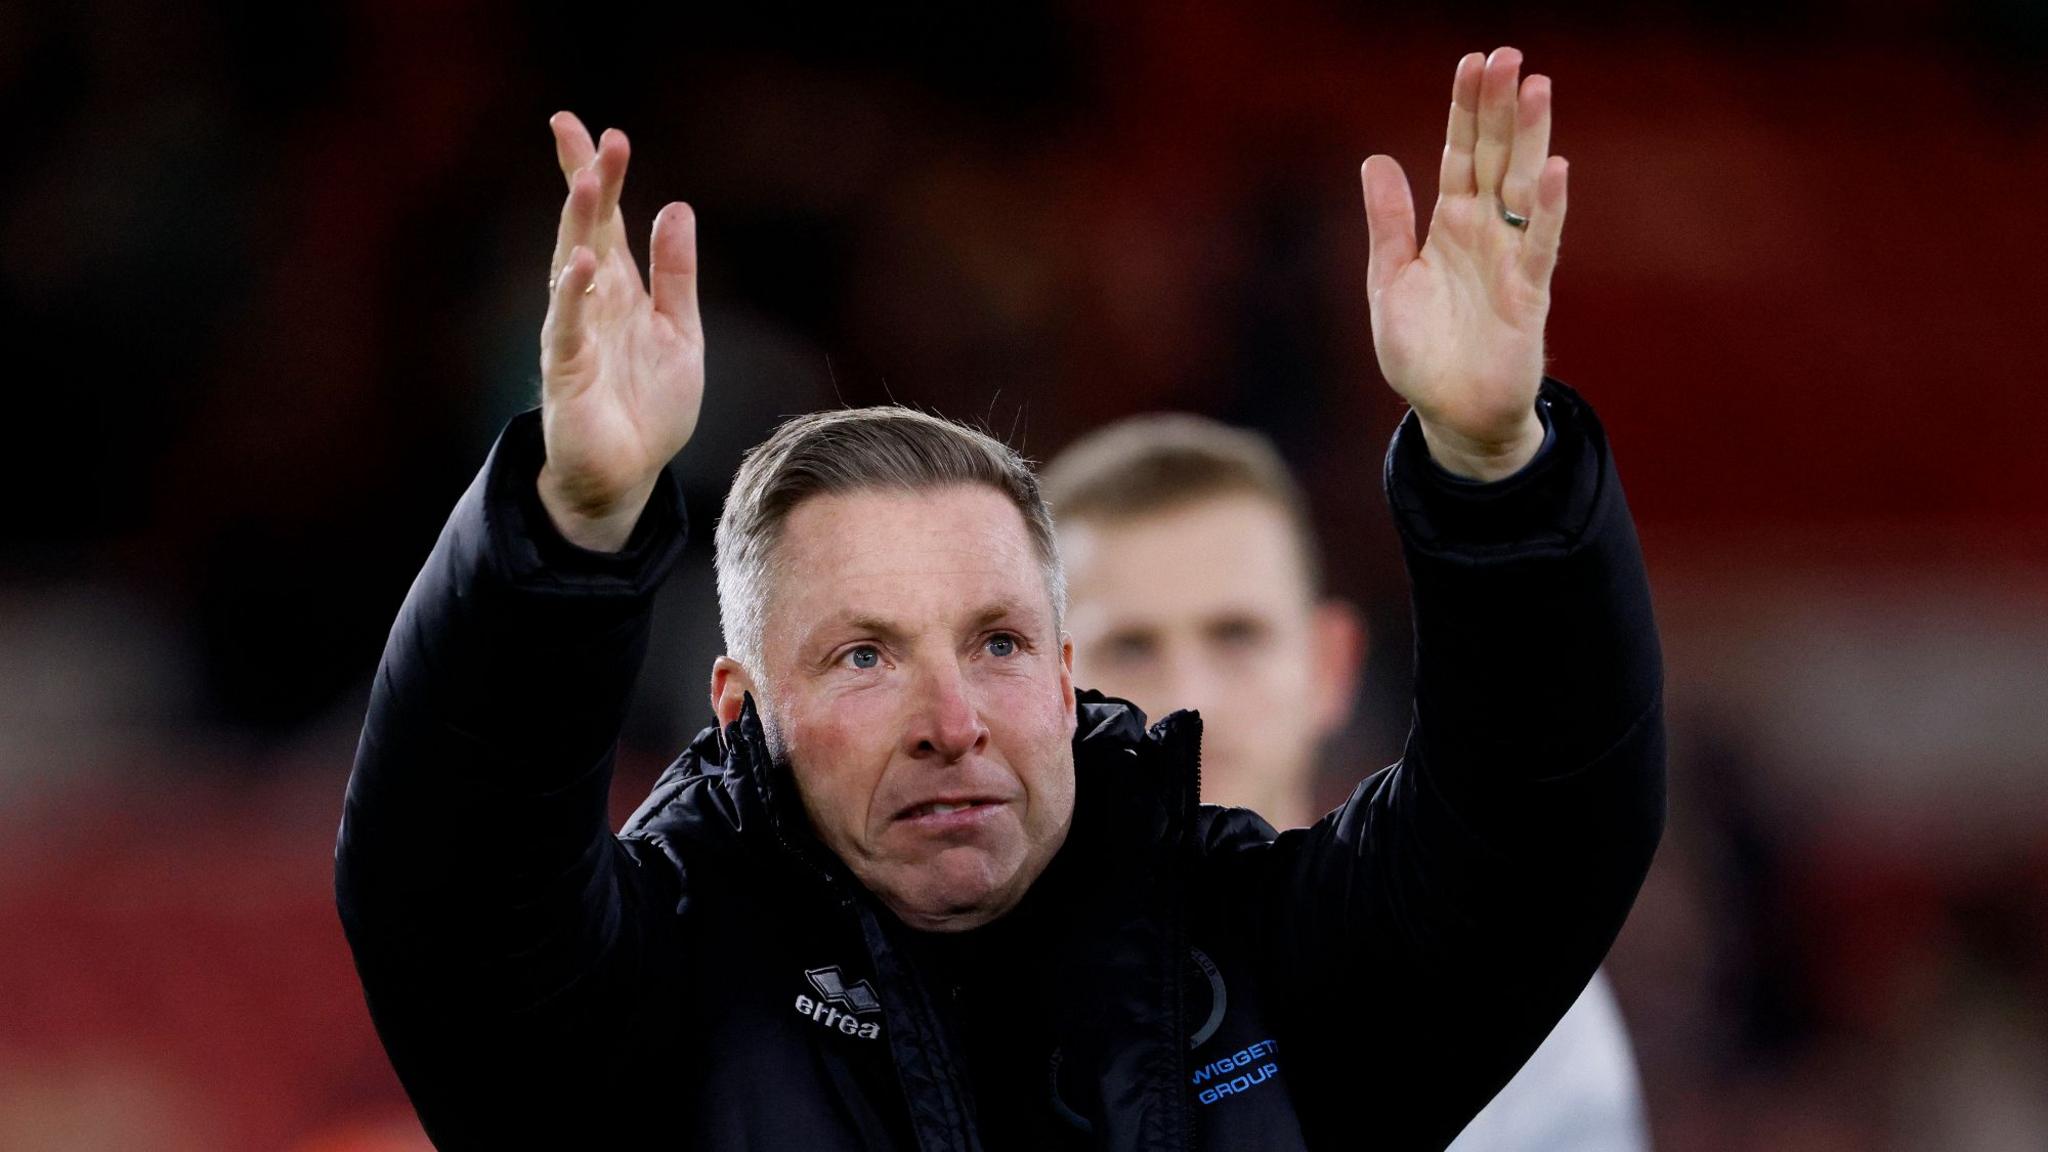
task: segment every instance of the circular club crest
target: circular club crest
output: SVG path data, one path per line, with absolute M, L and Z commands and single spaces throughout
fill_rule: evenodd
M 1227 1010 L 1227 991 L 1219 967 L 1201 949 L 1190 947 L 1190 959 L 1196 970 L 1204 977 L 1212 995 L 1209 1010 L 1202 1024 L 1190 1036 L 1190 1048 L 1198 1047 L 1212 1036 L 1221 1025 Z
M 1190 1049 L 1197 1047 L 1212 1037 L 1220 1027 L 1227 1011 L 1227 991 L 1220 969 L 1210 957 L 1198 948 L 1189 947 L 1190 969 L 1201 978 L 1190 982 L 1197 989 L 1205 985 L 1211 994 L 1208 1010 L 1200 1025 L 1190 1035 Z M 1078 1131 L 1093 1132 L 1092 1124 L 1065 1103 L 1059 1082 L 1064 1053 L 1062 1049 L 1056 1047 L 1050 1057 L 1047 1079 L 1051 1108 L 1065 1122 Z

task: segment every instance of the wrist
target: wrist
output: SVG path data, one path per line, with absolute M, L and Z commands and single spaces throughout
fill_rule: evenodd
M 624 549 L 653 492 L 658 476 L 613 499 L 578 498 L 544 462 L 536 483 L 540 501 L 557 533 L 570 543 L 593 552 L 616 553 Z
M 1462 432 L 1433 422 L 1418 411 L 1417 418 L 1430 458 L 1443 470 L 1461 479 L 1482 483 L 1488 483 L 1507 478 L 1528 465 L 1542 448 L 1546 433 L 1545 426 L 1532 402 L 1519 426 L 1505 433 L 1477 435 Z

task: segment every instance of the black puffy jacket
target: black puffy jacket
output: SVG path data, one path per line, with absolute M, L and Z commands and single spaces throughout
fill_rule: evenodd
M 375 1023 L 427 1130 L 441 1148 L 970 1149 L 1043 1145 L 1130 1149 L 1441 1149 L 1516 1070 L 1581 990 L 1619 930 L 1659 839 L 1664 804 L 1660 660 L 1641 556 L 1599 424 L 1573 392 L 1546 382 L 1553 443 L 1530 469 L 1496 485 L 1459 484 L 1428 462 L 1410 417 L 1389 452 L 1386 477 L 1413 584 L 1417 667 L 1414 723 L 1402 761 L 1365 778 L 1345 804 L 1310 828 L 1279 834 L 1250 812 L 1198 806 L 1200 720 L 1181 712 L 1150 726 L 1127 704 L 1085 693 L 1076 737 L 1077 813 L 1066 845 L 1016 913 L 997 925 L 970 983 L 887 914 L 809 834 L 785 767 L 770 761 L 754 714 L 696 740 L 617 837 L 605 822 L 613 744 L 645 646 L 651 599 L 682 543 L 679 496 L 664 486 L 620 555 L 588 554 L 556 536 L 534 494 L 542 441 L 532 414 L 513 422 L 455 511 L 400 613 L 377 676 L 338 842 L 337 898 Z M 1024 1110 L 982 1108 L 975 1084 L 1003 1084 Z

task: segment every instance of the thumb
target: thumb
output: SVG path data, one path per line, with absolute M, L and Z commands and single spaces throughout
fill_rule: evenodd
M 1416 256 L 1415 211 L 1408 181 L 1398 162 L 1386 155 L 1374 155 L 1366 160 L 1361 173 L 1370 244 L 1368 275 L 1368 295 L 1374 299 Z

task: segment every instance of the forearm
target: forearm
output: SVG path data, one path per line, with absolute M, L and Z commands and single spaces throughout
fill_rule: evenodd
M 1293 1033 L 1331 1064 L 1297 1087 L 1340 1131 L 1355 1084 L 1372 1083 L 1409 1106 L 1376 1134 L 1393 1146 L 1442 1146 L 1523 1062 L 1582 989 L 1624 920 L 1663 827 L 1663 766 L 1659 657 L 1640 555 L 1596 422 L 1567 390 L 1546 385 L 1553 438 L 1526 471 L 1495 484 L 1464 484 L 1435 472 L 1411 420 L 1389 457 L 1388 484 L 1413 584 L 1417 662 L 1414 726 L 1402 762 L 1363 781 L 1348 802 L 1311 828 L 1276 842 L 1264 931 L 1274 987 L 1289 987 Z M 1373 1045 L 1362 1046 L 1324 1006 L 1362 985 L 1371 987 Z
M 593 895 L 580 889 L 598 880 L 612 748 L 643 652 L 653 593 L 681 545 L 680 502 L 664 485 L 623 553 L 600 557 L 572 547 L 553 533 L 533 491 L 542 451 L 536 422 L 530 414 L 513 421 L 479 478 L 462 497 L 401 610 L 376 677 L 336 852 L 339 894 L 353 937 L 403 935 L 415 926 L 456 935 L 458 921 L 487 919 L 493 907 L 566 908 Z M 493 872 L 478 878 L 471 862 L 489 856 Z
M 1582 767 L 1611 747 L 1653 710 L 1661 694 L 1661 660 L 1643 560 L 1603 433 L 1591 410 L 1566 388 L 1548 384 L 1553 443 L 1528 470 L 1498 483 L 1469 486 L 1435 475 L 1409 420 L 1389 456 L 1387 482 L 1411 577 L 1416 637 L 1416 736 L 1441 771 L 1472 775 L 1474 784 L 1552 778 Z

